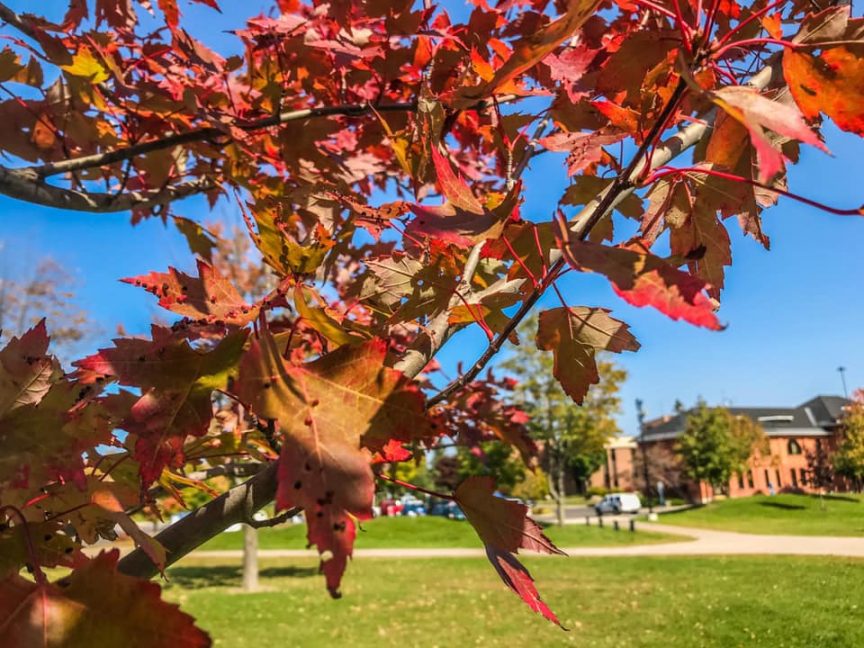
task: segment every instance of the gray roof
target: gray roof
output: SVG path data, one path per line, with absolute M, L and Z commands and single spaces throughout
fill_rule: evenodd
M 760 424 L 768 436 L 830 436 L 837 425 L 844 406 L 851 402 L 847 399 L 837 396 L 818 396 L 796 407 L 730 407 L 726 408 L 734 415 L 742 415 L 747 416 Z M 656 441 L 676 438 L 682 434 L 685 428 L 687 416 L 691 410 L 645 422 L 645 440 Z

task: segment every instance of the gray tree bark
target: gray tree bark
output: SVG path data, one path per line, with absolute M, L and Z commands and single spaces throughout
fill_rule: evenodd
M 242 586 L 244 591 L 249 592 L 256 591 L 258 588 L 259 570 L 258 565 L 258 530 L 244 523 L 243 528 L 243 555 L 242 578 Z

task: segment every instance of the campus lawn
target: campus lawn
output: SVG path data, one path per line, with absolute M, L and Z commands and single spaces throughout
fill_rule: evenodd
M 864 536 L 864 497 L 853 495 L 825 495 L 823 511 L 820 507 L 820 497 L 813 495 L 779 494 L 773 497 L 760 495 L 719 501 L 704 506 L 686 510 L 661 514 L 659 521 L 664 524 L 697 527 L 761 534 L 815 535 L 826 536 Z
M 383 517 L 363 523 L 363 530 L 358 532 L 356 548 L 420 548 L 424 547 L 447 548 L 481 547 L 482 545 L 472 527 L 466 521 L 455 521 L 440 517 Z M 639 531 L 637 522 L 637 533 L 630 533 L 625 527 L 617 532 L 608 527 L 602 529 L 580 525 L 568 525 L 564 527 L 547 527 L 545 531 L 552 541 L 561 547 L 623 545 L 680 541 L 682 536 Z M 276 528 L 259 530 L 259 549 L 304 549 L 307 545 L 305 524 L 295 524 Z M 222 533 L 202 546 L 202 550 L 242 549 L 242 532 Z
M 169 570 L 166 598 L 179 603 L 213 636 L 217 648 L 319 647 L 340 646 L 365 647 L 504 646 L 681 647 L 840 647 L 864 645 L 864 561 L 854 559 L 771 557 L 708 557 L 524 558 L 543 596 L 571 632 L 563 632 L 529 611 L 501 582 L 485 559 L 356 559 L 348 566 L 341 600 L 329 599 L 314 560 L 262 560 L 262 592 L 241 593 L 239 565 L 188 558 Z

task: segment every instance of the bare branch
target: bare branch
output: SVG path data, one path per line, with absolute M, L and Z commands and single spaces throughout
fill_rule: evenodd
M 31 170 L 23 169 L 11 169 L 0 166 L 0 193 L 21 200 L 50 207 L 86 212 L 105 213 L 120 212 L 162 204 L 166 204 L 182 198 L 212 190 L 216 187 L 211 180 L 204 178 L 151 191 L 131 191 L 117 194 L 105 193 L 98 193 L 62 188 L 46 184 Z
M 230 137 L 226 123 L 224 128 L 214 127 L 204 127 L 109 151 L 26 168 L 43 178 L 69 172 L 99 167 L 126 160 L 149 153 L 192 143 Z M 239 121 L 233 124 L 234 127 L 247 132 L 252 132 L 281 125 L 292 122 L 323 117 L 341 116 L 352 117 L 364 116 L 373 112 L 411 112 L 417 111 L 417 101 L 381 105 L 362 103 L 301 109 L 283 112 L 278 115 L 245 122 Z M 489 101 L 484 100 L 477 103 L 473 109 L 483 109 L 491 105 Z M 504 103 L 515 100 L 515 95 L 499 98 L 498 103 Z
M 271 518 L 263 520 L 257 520 L 251 515 L 246 518 L 244 523 L 256 529 L 273 527 L 286 522 L 297 515 L 301 513 L 303 509 L 299 507 L 293 507 Z
M 277 465 L 275 461 L 253 477 L 199 508 L 156 535 L 155 539 L 165 547 L 167 553 L 166 565 L 172 564 L 233 524 L 244 523 L 246 519 L 272 501 L 277 487 Z M 157 574 L 158 570 L 149 557 L 141 549 L 137 549 L 120 560 L 118 567 L 122 573 L 141 578 L 151 578 Z
M 34 40 L 38 40 L 38 33 L 28 23 L 26 19 L 0 1 L 0 19 L 13 27 L 26 36 Z

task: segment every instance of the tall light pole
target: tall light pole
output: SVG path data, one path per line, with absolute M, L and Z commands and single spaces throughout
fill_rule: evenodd
M 848 399 L 848 393 L 845 376 L 846 368 L 842 366 L 838 366 L 837 370 L 840 375 L 843 388 L 844 397 Z
M 649 479 L 649 474 L 645 435 L 645 414 L 643 406 L 643 401 L 640 399 L 636 399 L 637 418 L 639 423 L 640 435 L 640 440 L 639 444 L 641 450 L 643 470 L 643 474 L 646 496 L 648 500 L 649 516 L 653 514 L 653 507 L 651 499 L 651 491 Z

